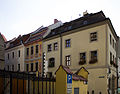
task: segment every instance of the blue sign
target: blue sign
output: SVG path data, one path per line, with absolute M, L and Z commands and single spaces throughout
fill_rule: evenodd
M 67 83 L 71 83 L 72 85 L 72 75 L 71 74 L 67 74 Z

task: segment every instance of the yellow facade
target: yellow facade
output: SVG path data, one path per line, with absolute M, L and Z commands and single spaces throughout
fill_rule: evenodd
M 36 72 L 37 75 L 39 71 L 40 75 L 42 72 L 42 38 L 45 33 L 46 33 L 47 29 L 48 28 L 42 28 L 42 31 L 40 28 L 40 31 L 36 31 L 32 33 L 31 34 L 30 38 L 28 40 L 25 45 L 25 67 L 26 71 L 32 72 Z
M 56 94 L 68 94 L 67 91 L 67 73 L 63 68 L 63 66 L 59 66 L 58 70 L 56 72 Z M 81 80 L 75 81 L 77 80 L 72 80 L 72 93 L 69 94 L 75 94 L 74 91 L 75 88 L 79 88 L 79 94 L 87 94 L 88 85 L 83 82 L 85 81 L 79 81 Z
M 90 94 L 93 92 L 96 94 L 100 93 L 107 94 L 109 93 L 107 92 L 112 92 L 112 89 L 110 89 L 108 84 L 114 83 L 112 84 L 116 83 L 111 81 L 113 80 L 110 80 L 110 83 L 109 83 L 109 79 L 111 79 L 115 76 L 116 77 L 117 77 L 116 72 L 116 67 L 115 67 L 111 64 L 110 63 L 110 51 L 112 54 L 112 59 L 115 63 L 116 54 L 116 50 L 115 47 L 113 47 L 117 42 L 116 35 L 111 23 L 109 19 L 89 25 L 82 27 L 76 29 L 70 30 L 61 34 L 61 38 L 59 35 L 53 36 L 44 40 L 44 52 L 46 52 L 46 59 L 48 62 L 49 64 L 49 58 L 51 58 L 51 56 L 55 58 L 55 67 L 49 68 L 48 67 L 48 72 L 52 72 L 53 76 L 57 68 L 60 64 L 60 59 L 61 57 L 60 52 L 62 52 L 62 61 L 62 65 L 66 66 L 66 61 L 65 57 L 69 55 L 71 56 L 71 63 L 69 66 L 69 68 L 75 72 L 82 67 L 85 67 L 89 73 L 88 82 L 88 91 Z M 56 42 L 58 42 L 58 50 L 56 51 L 52 50 L 51 52 L 47 52 L 47 47 L 49 44 L 53 44 L 52 45 Z M 91 64 L 89 63 L 91 59 L 91 51 L 97 51 L 97 62 L 93 64 Z M 80 53 L 84 53 L 85 52 L 86 54 L 86 63 L 82 65 L 79 65 L 80 57 Z M 97 40 L 92 42 L 90 40 L 90 34 L 96 32 L 97 32 Z M 68 38 L 69 39 L 71 40 L 70 45 L 72 45 L 68 48 L 65 47 L 65 42 Z M 112 45 L 110 42 L 110 34 L 112 38 Z M 111 88 L 114 88 L 114 91 L 117 89 L 113 87 Z M 61 44 L 62 41 L 62 46 Z M 114 40 L 114 44 L 113 42 Z M 113 59 L 114 57 L 114 61 Z M 62 48 L 62 51 L 61 50 Z

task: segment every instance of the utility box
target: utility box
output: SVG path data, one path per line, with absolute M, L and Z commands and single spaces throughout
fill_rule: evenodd
M 70 68 L 62 65 L 61 64 L 55 73 L 56 73 L 56 94 L 87 94 L 87 90 L 88 86 L 87 83 L 87 79 L 84 77 L 87 77 L 87 74 L 88 74 L 90 73 L 87 73 L 86 72 L 87 71 L 84 71 L 83 70 L 83 67 L 82 70 L 84 73 L 81 72 L 81 68 L 80 70 L 78 70 L 75 74 L 69 69 Z M 81 76 L 80 73 L 83 75 L 84 76 Z M 82 74 L 85 74 L 86 75 L 84 75 Z

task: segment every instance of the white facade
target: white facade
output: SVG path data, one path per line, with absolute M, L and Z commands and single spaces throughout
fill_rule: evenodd
M 14 71 L 18 71 L 19 70 L 20 71 L 24 71 L 24 51 L 25 53 L 24 49 L 24 45 L 22 43 L 22 45 L 11 48 L 5 51 L 5 69 L 7 70 Z M 14 57 L 13 55 L 14 52 Z

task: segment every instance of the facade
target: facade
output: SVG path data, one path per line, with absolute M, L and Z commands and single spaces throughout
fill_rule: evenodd
M 31 35 L 29 39 L 26 41 L 25 46 L 25 62 L 26 68 L 25 66 L 26 71 L 30 72 L 34 72 L 42 74 L 42 50 L 43 46 L 42 43 L 42 39 L 48 35 L 51 31 L 53 29 L 58 27 L 62 25 L 62 22 L 57 20 L 58 19 L 55 19 L 54 24 L 51 25 L 47 27 L 41 27 L 39 28 L 35 31 L 30 34 Z
M 82 67 L 84 67 L 88 70 L 89 74 L 88 79 L 88 93 L 91 94 L 115 94 L 117 89 L 117 73 L 116 66 L 117 68 L 116 59 L 116 43 L 118 38 L 113 27 L 111 22 L 110 19 L 105 17 L 104 13 L 101 10 L 100 12 L 92 14 L 93 13 L 89 14 L 88 13 L 84 14 L 83 17 L 77 19 L 70 22 L 64 23 L 63 26 L 57 28 L 51 31 L 51 32 L 48 36 L 44 38 L 43 43 L 43 50 L 46 54 L 46 60 L 48 63 L 48 72 L 46 72 L 50 75 L 54 75 L 59 65 L 69 66 L 70 69 L 75 72 L 76 71 Z
M 5 46 L 5 41 L 6 41 L 5 37 L 0 33 L 0 69 L 4 69 L 4 65 L 5 61 L 4 56 L 5 51 L 5 47 L 4 44 Z
M 56 72 L 56 94 L 87 94 L 88 87 L 87 83 L 87 79 L 82 76 L 81 77 L 81 73 L 87 76 L 88 76 L 88 72 L 87 74 L 86 71 L 82 71 L 82 73 L 80 69 L 80 73 L 78 72 L 79 75 L 75 74 L 73 74 L 73 73 L 69 68 L 69 67 L 64 66 L 60 65 Z M 68 81 L 68 79 L 70 80 L 72 81 Z M 69 82 L 71 83 L 68 83 Z
M 21 35 L 14 39 L 8 42 L 6 42 L 5 57 L 5 69 L 11 71 L 24 71 L 24 47 L 25 49 L 24 45 L 25 41 L 29 38 L 30 35 L 29 34 L 25 35 L 21 36 Z

